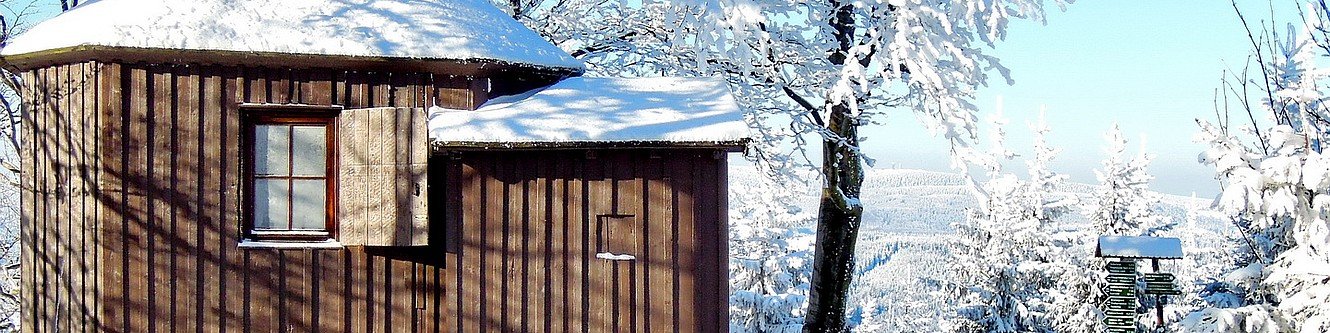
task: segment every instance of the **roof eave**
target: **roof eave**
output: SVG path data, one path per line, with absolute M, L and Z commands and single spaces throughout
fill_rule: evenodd
M 708 140 L 686 141 L 664 140 L 630 140 L 608 141 L 433 141 L 432 145 L 434 152 L 453 151 L 488 151 L 511 150 L 554 150 L 577 149 L 678 149 L 682 148 L 693 149 L 709 149 L 722 150 L 728 152 L 741 152 L 750 143 L 751 139 L 744 138 L 736 140 Z
M 563 67 L 511 62 L 492 59 L 458 59 L 339 55 L 219 50 L 170 49 L 92 45 L 80 45 L 0 57 L 0 61 L 6 69 L 22 71 L 59 64 L 80 62 L 89 60 L 124 63 L 162 63 L 293 68 L 332 68 L 353 70 L 396 71 L 413 71 L 478 76 L 487 76 L 500 72 L 525 71 L 558 76 L 580 76 L 586 69 L 579 67 Z

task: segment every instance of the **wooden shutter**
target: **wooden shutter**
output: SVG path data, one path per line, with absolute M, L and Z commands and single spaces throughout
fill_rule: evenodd
M 345 245 L 388 246 L 428 246 L 427 163 L 429 145 L 425 110 L 421 108 L 370 108 L 346 110 L 339 116 L 339 193 L 338 240 Z

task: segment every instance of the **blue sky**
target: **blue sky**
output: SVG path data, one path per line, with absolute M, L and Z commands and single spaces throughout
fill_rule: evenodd
M 1095 183 L 1093 173 L 1104 157 L 1104 134 L 1114 122 L 1120 125 L 1135 151 L 1144 138 L 1144 149 L 1155 156 L 1151 171 L 1156 177 L 1153 187 L 1158 191 L 1182 195 L 1213 196 L 1219 190 L 1211 168 L 1195 162 L 1203 147 L 1192 140 L 1197 131 L 1195 118 L 1214 119 L 1213 95 L 1223 69 L 1243 67 L 1249 47 L 1243 28 L 1228 1 L 1083 0 L 1069 6 L 1066 12 L 1050 7 L 1046 26 L 1027 21 L 1013 22 L 1008 38 L 993 51 L 1013 73 L 1014 86 L 995 79 L 989 87 L 981 88 L 975 102 L 982 109 L 981 119 L 986 119 L 1001 98 L 1005 116 L 1010 119 L 1008 145 L 1018 151 L 1028 151 L 1031 140 L 1026 124 L 1035 121 L 1042 106 L 1052 129 L 1049 140 L 1063 151 L 1054 165 L 1055 171 L 1069 174 L 1075 182 Z M 865 128 L 865 150 L 878 161 L 877 166 L 951 171 L 944 142 L 926 133 L 913 114 L 901 113 L 890 117 L 886 126 Z M 1268 17 L 1267 1 L 1247 1 L 1241 4 L 1252 23 Z M 1281 21 L 1296 17 L 1296 2 L 1275 0 Z M 40 1 L 45 16 L 59 13 L 58 1 Z
M 1001 98 L 1008 123 L 1008 146 L 1019 151 L 1028 151 L 1031 141 L 1027 124 L 1037 120 L 1040 108 L 1044 106 L 1051 129 L 1050 143 L 1062 149 L 1053 170 L 1071 175 L 1073 182 L 1096 183 L 1093 170 L 1100 167 L 1107 143 L 1103 135 L 1117 122 L 1130 142 L 1131 151 L 1137 151 L 1144 137 L 1144 149 L 1155 156 L 1151 171 L 1156 178 L 1152 188 L 1165 193 L 1210 197 L 1219 192 L 1213 169 L 1196 162 L 1203 146 L 1192 141 L 1198 130 L 1195 119 L 1214 120 L 1214 95 L 1223 69 L 1243 67 L 1249 47 L 1244 30 L 1229 1 L 1086 1 L 1071 4 L 1065 13 L 1051 8 L 1046 27 L 1032 22 L 1014 22 L 1006 41 L 999 44 L 994 52 L 1012 72 L 1014 86 L 997 81 L 980 90 L 976 102 L 986 120 Z M 950 170 L 942 141 L 927 134 L 914 116 L 901 114 L 890 120 L 888 126 L 867 131 L 869 152 L 879 160 L 878 167 L 916 168 L 944 171 Z M 1241 4 L 1251 23 L 1270 16 L 1266 1 L 1250 1 Z M 1277 2 L 1280 20 L 1297 17 L 1294 2 Z

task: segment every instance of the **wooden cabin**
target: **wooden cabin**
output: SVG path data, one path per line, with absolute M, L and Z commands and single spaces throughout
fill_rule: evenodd
M 32 28 L 0 49 L 4 65 L 22 76 L 22 332 L 711 332 L 727 330 L 726 157 L 744 145 L 744 124 L 724 83 L 706 79 L 582 79 L 583 65 L 486 2 L 471 0 L 411 2 L 101 0 L 88 2 Z

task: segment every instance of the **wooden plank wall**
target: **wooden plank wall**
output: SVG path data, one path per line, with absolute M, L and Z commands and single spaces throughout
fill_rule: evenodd
M 640 150 L 602 150 L 589 153 L 580 151 L 496 152 L 466 152 L 448 162 L 447 195 L 460 197 L 461 205 L 449 205 L 450 221 L 462 221 L 461 226 L 448 226 L 447 241 L 456 246 L 462 265 L 451 284 L 462 287 L 459 293 L 447 295 L 450 309 L 455 309 L 460 321 L 448 328 L 456 332 L 718 332 L 728 330 L 726 243 L 724 158 L 704 149 L 653 153 Z M 632 236 L 635 260 L 613 261 L 596 258 L 597 250 L 611 243 L 621 246 L 625 240 L 609 240 L 605 235 L 618 233 Z M 601 215 L 632 216 L 636 230 L 602 233 L 600 229 Z
M 610 151 L 590 159 L 582 152 L 465 153 L 461 160 L 432 156 L 431 178 L 434 205 L 428 247 L 350 247 L 340 250 L 238 249 L 241 211 L 239 103 L 341 104 L 350 107 L 427 107 L 431 101 L 454 108 L 472 108 L 478 99 L 467 79 L 437 75 L 87 62 L 25 72 L 25 97 L 34 106 L 24 119 L 23 177 L 23 332 L 443 332 L 514 331 L 546 332 L 654 331 L 709 332 L 727 328 L 723 162 L 710 151 L 663 152 L 660 159 Z M 644 250 L 637 261 L 615 262 L 594 259 L 596 214 L 633 214 L 649 227 L 637 232 Z M 613 196 L 615 200 L 589 200 L 590 195 Z
M 96 251 L 85 251 L 97 248 L 101 240 L 94 231 L 99 227 L 96 185 L 99 179 L 97 132 L 83 130 L 97 127 L 96 107 L 98 68 L 89 62 L 49 67 L 23 73 L 22 97 L 28 108 L 23 116 L 21 158 L 22 213 L 21 234 L 23 283 L 21 290 L 23 332 L 97 332 L 98 286 L 95 275 L 100 262 Z

